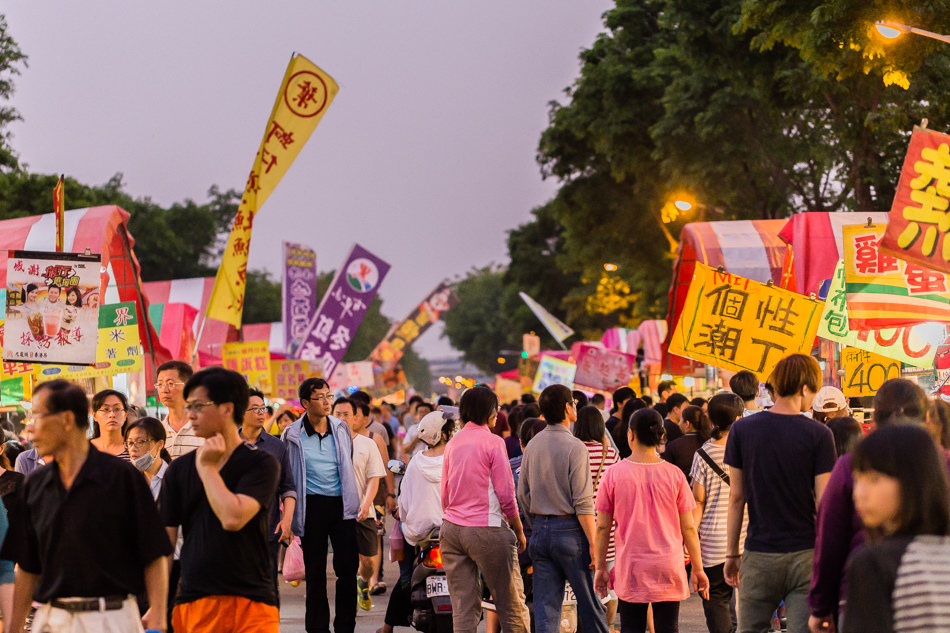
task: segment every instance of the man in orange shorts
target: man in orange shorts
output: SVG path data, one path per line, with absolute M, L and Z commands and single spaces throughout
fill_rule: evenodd
M 275 498 L 280 466 L 272 455 L 244 442 L 238 432 L 248 406 L 249 388 L 241 374 L 219 367 L 211 367 L 198 372 L 184 386 L 185 410 L 197 436 L 206 439 L 200 448 L 175 460 L 167 470 L 161 496 L 161 512 L 171 541 L 176 539 L 179 525 L 184 530 L 184 544 L 181 554 L 181 579 L 173 614 L 174 631 L 193 633 L 231 632 L 278 633 L 279 615 L 268 544 L 269 509 Z

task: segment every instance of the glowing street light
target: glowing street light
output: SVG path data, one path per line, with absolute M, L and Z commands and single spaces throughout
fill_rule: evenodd
M 618 266 L 616 264 L 610 263 L 605 263 L 604 266 L 605 271 L 609 272 L 613 272 L 617 270 L 618 270 Z
M 682 211 L 688 211 L 692 208 L 692 204 L 686 201 L 682 200 L 678 200 L 674 202 L 674 206 L 678 209 Z
M 950 35 L 944 35 L 928 31 L 911 26 L 891 21 L 876 21 L 875 26 L 879 34 L 888 39 L 895 39 L 905 33 L 911 33 L 926 37 L 950 44 Z

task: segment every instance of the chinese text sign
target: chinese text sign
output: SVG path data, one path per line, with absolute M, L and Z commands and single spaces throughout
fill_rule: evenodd
M 284 242 L 283 246 L 285 263 L 282 287 L 282 319 L 285 332 L 286 351 L 291 354 L 299 345 L 316 310 L 317 282 L 316 256 L 313 250 L 301 245 Z
M 843 348 L 841 355 L 842 367 L 844 371 L 844 376 L 842 380 L 842 389 L 845 396 L 852 397 L 871 396 L 875 395 L 883 382 L 889 379 L 901 377 L 901 362 L 868 351 L 854 348 Z
M 269 346 L 268 341 L 256 341 L 254 342 L 241 342 L 225 343 L 222 348 L 222 361 L 225 368 L 235 371 L 243 375 L 251 388 L 259 389 L 266 395 L 271 394 L 271 386 L 270 382 L 271 372 Z

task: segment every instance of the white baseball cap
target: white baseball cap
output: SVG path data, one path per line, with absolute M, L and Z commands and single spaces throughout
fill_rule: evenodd
M 817 412 L 831 412 L 847 408 L 849 404 L 842 391 L 835 387 L 831 386 L 824 386 L 818 392 L 814 400 L 812 409 Z

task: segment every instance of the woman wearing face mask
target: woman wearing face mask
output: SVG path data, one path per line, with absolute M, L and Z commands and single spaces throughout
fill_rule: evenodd
M 98 450 L 118 457 L 125 460 L 130 461 L 130 456 L 125 447 L 124 435 L 129 407 L 127 397 L 120 392 L 110 389 L 98 392 L 92 399 L 93 423 L 94 430 L 91 442 Z
M 125 433 L 125 446 L 133 464 L 145 477 L 149 485 L 154 498 L 158 499 L 164 475 L 170 461 L 170 458 L 164 449 L 166 438 L 165 430 L 160 421 L 152 417 L 143 417 L 128 424 Z

